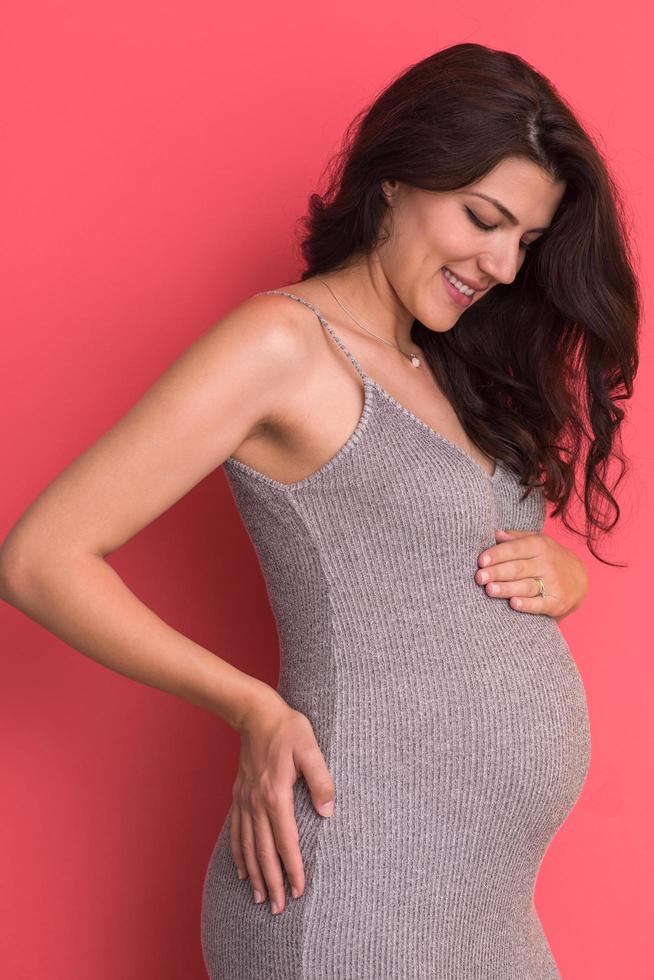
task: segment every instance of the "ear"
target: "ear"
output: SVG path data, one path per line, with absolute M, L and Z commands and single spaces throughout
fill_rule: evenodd
M 381 195 L 386 198 L 387 202 L 391 204 L 395 193 L 396 193 L 399 182 L 395 179 L 388 179 L 381 182 Z

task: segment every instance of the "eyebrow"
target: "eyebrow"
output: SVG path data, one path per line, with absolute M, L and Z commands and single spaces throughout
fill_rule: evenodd
M 482 198 L 490 202 L 514 225 L 518 225 L 519 221 L 501 202 L 490 196 L 479 192 L 467 191 L 469 193 Z M 529 232 L 544 232 L 548 230 L 549 226 L 544 227 L 529 229 Z

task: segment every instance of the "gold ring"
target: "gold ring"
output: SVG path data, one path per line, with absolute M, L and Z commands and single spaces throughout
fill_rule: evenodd
M 546 594 L 545 592 L 543 579 L 539 577 L 534 577 L 539 587 L 539 591 L 538 596 L 543 598 Z

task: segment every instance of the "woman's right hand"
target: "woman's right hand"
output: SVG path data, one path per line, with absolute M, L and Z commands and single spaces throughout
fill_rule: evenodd
M 241 736 L 239 770 L 234 784 L 230 841 L 232 854 L 240 878 L 250 877 L 255 902 L 264 901 L 268 892 L 272 914 L 283 912 L 285 901 L 282 864 L 286 871 L 294 898 L 301 896 L 305 885 L 303 865 L 295 816 L 293 786 L 300 774 L 305 778 L 315 810 L 324 817 L 333 813 L 334 785 L 308 717 L 292 708 L 275 692 L 275 696 L 247 714 L 239 729 Z

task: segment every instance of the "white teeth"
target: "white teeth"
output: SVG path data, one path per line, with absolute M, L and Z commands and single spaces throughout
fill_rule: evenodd
M 457 289 L 465 295 L 470 296 L 474 295 L 474 290 L 460 282 L 447 268 L 444 268 L 444 275 Z

